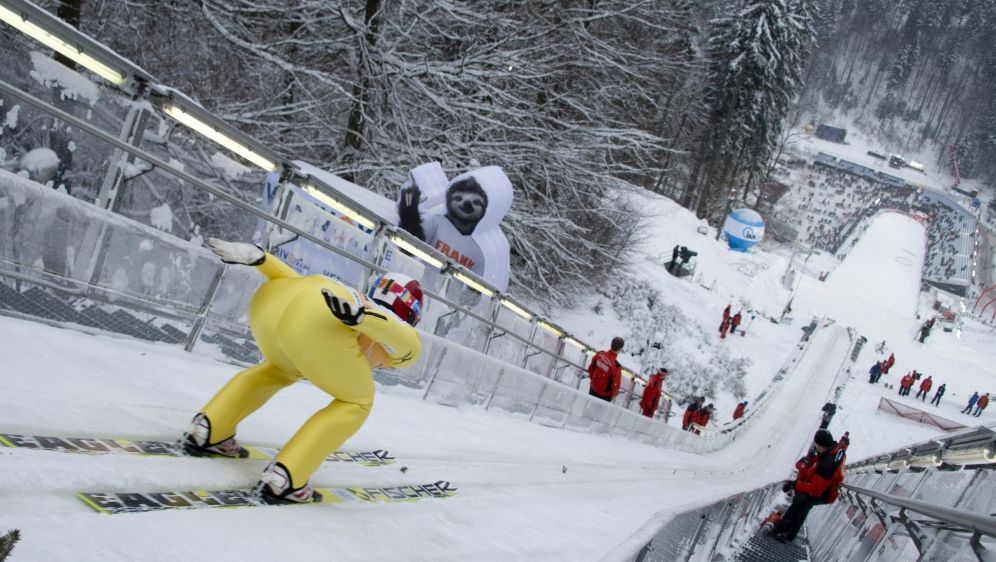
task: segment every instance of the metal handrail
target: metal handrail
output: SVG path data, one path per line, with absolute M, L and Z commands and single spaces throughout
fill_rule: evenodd
M 149 73 L 131 61 L 121 56 L 101 43 L 91 38 L 45 10 L 28 1 L 22 0 L 3 0 L 2 4 L 29 21 L 41 27 L 47 32 L 72 44 L 82 52 L 87 54 L 104 63 L 108 63 L 120 71 L 131 75 L 124 78 L 145 82 L 150 82 L 154 79 Z
M 996 520 L 986 516 L 963 510 L 932 504 L 925 502 L 879 492 L 869 489 L 846 484 L 840 484 L 845 488 L 859 494 L 874 498 L 890 505 L 911 511 L 991 537 L 996 537 Z
M 895 471 L 915 467 L 926 467 L 946 465 L 955 466 L 996 464 L 996 432 L 983 426 L 963 430 L 948 436 L 912 445 L 891 453 L 867 458 L 847 465 L 848 473 Z

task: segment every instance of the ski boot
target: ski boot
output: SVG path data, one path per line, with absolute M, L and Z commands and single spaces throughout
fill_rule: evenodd
M 292 481 L 289 472 L 285 466 L 279 462 L 275 461 L 267 466 L 262 475 L 258 487 L 261 500 L 265 503 L 275 504 L 288 503 L 303 503 L 320 502 L 322 498 L 321 494 L 317 492 L 307 483 L 298 488 L 292 488 Z
M 192 420 L 190 428 L 181 438 L 180 446 L 184 453 L 193 456 L 211 456 L 218 455 L 231 458 L 244 458 L 248 457 L 248 452 L 239 445 L 234 436 L 228 438 L 213 444 L 209 442 L 211 431 L 211 422 L 204 413 L 198 413 Z

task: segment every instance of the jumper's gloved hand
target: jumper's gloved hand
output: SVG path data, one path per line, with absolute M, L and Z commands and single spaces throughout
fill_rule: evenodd
M 353 292 L 354 298 L 352 304 L 347 300 L 342 299 L 327 289 L 322 289 L 322 293 L 327 305 L 334 316 L 346 326 L 355 326 L 362 322 L 365 315 L 365 308 L 361 303 L 359 297 Z
M 782 490 L 785 493 L 791 492 L 790 491 L 794 490 L 794 481 L 790 480 L 783 481 Z
M 259 247 L 252 244 L 237 242 L 230 242 L 214 238 L 207 238 L 207 244 L 212 251 L 225 263 L 255 266 L 263 263 L 265 259 L 265 252 Z

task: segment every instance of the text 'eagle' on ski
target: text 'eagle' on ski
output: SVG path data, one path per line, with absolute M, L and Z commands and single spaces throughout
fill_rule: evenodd
M 193 456 L 175 441 L 113 439 L 77 437 L 30 436 L 0 433 L 0 446 L 15 448 L 89 454 L 117 454 L 147 456 L 165 456 L 186 457 Z M 337 451 L 326 457 L 325 462 L 337 462 L 354 463 L 366 466 L 382 466 L 392 464 L 397 460 L 386 450 L 373 450 L 371 451 Z M 278 452 L 276 448 L 242 445 L 239 458 L 249 460 L 273 460 Z M 233 458 L 220 455 L 196 455 L 206 458 L 228 459 Z
M 309 505 L 293 502 L 270 503 L 255 489 L 220 490 L 171 491 L 150 493 L 85 492 L 78 494 L 79 498 L 96 511 L 105 514 L 137 513 L 178 509 L 182 510 L 216 508 L 259 507 L 281 505 Z M 411 502 L 431 498 L 444 498 L 456 495 L 458 490 L 449 481 L 439 481 L 428 484 L 416 484 L 388 487 L 316 487 L 315 491 L 322 498 L 310 504 L 386 503 Z

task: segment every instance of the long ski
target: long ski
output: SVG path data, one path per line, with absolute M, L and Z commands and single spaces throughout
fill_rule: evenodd
M 290 502 L 271 503 L 262 498 L 255 489 L 207 490 L 128 493 L 106 492 L 79 492 L 78 497 L 97 512 L 105 514 L 138 513 L 154 511 L 223 508 L 258 507 L 297 505 L 362 503 L 394 503 L 411 502 L 432 498 L 444 498 L 456 495 L 458 491 L 449 481 L 439 481 L 432 483 L 385 487 L 318 487 L 314 490 L 320 494 L 322 500 L 305 504 Z
M 147 456 L 164 456 L 231 459 L 221 455 L 191 455 L 176 442 L 152 440 L 108 439 L 100 438 L 74 437 L 30 436 L 0 433 L 0 446 L 15 448 L 87 454 L 117 454 Z M 396 459 L 387 450 L 377 450 L 368 451 L 337 451 L 326 457 L 326 462 L 356 463 L 365 466 L 382 466 L 394 463 Z M 250 445 L 244 446 L 238 458 L 250 460 L 273 460 L 279 449 Z

